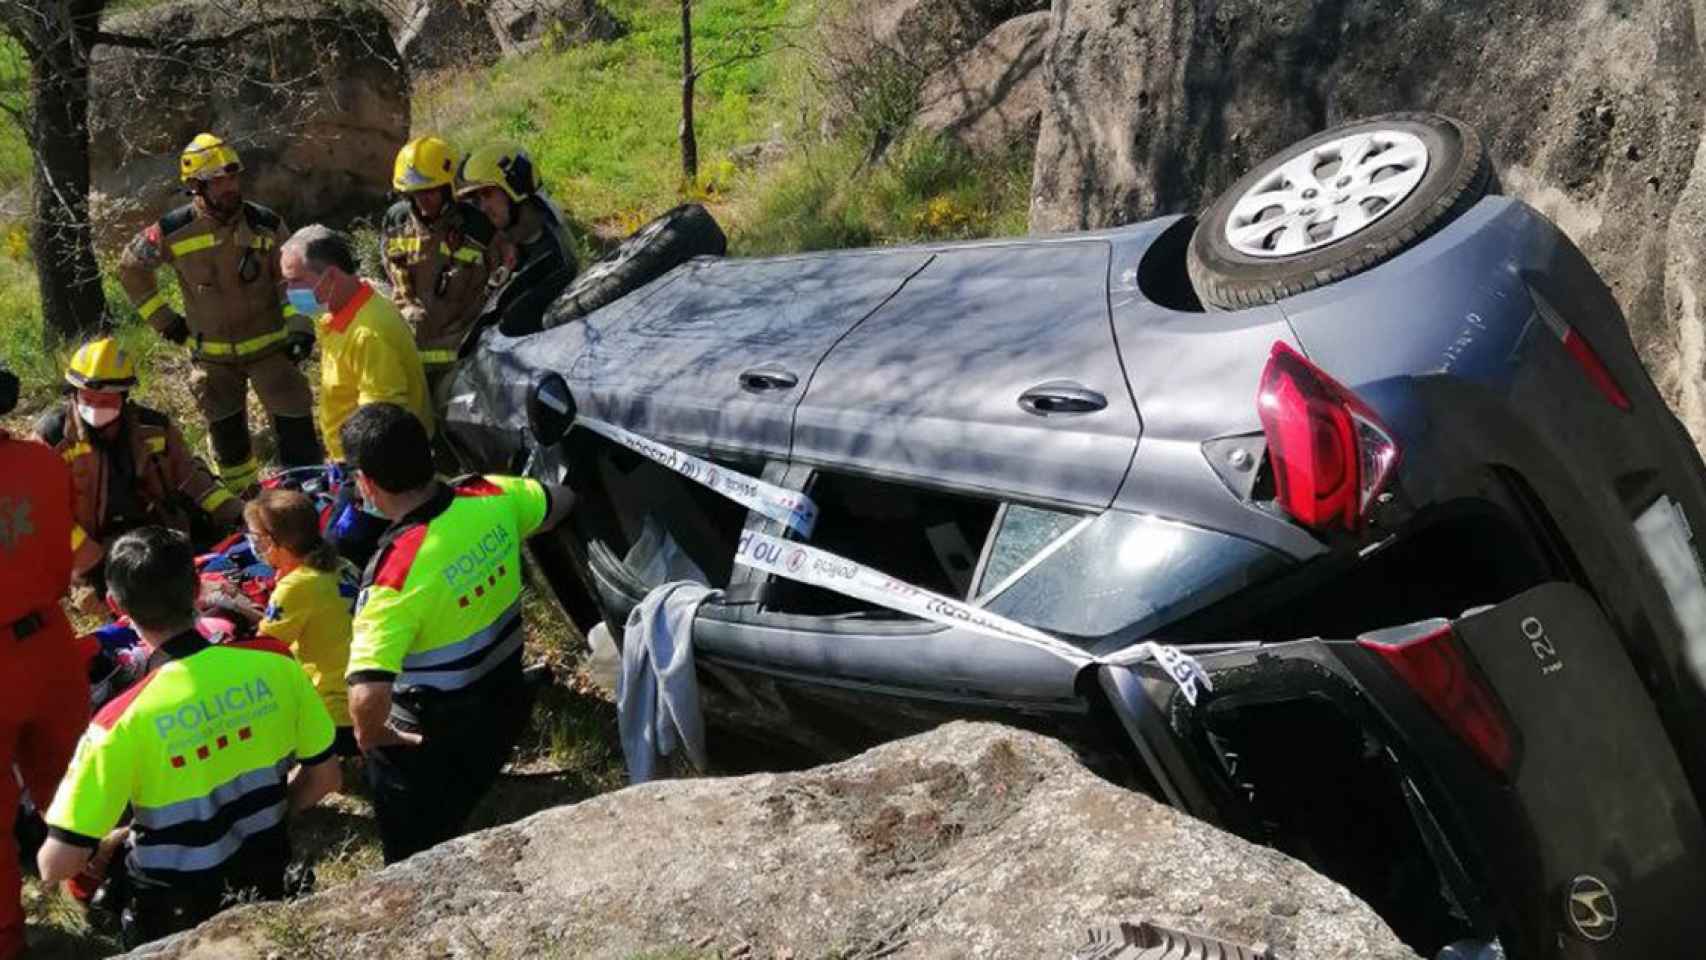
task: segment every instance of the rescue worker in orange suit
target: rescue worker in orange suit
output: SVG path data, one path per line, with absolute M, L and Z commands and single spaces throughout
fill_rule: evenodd
M 208 436 L 219 478 L 233 493 L 244 494 L 258 479 L 259 465 L 253 451 L 247 417 L 247 397 L 250 384 L 272 419 L 280 462 L 289 467 L 319 463 L 322 455 L 313 422 L 311 387 L 298 365 L 314 348 L 312 327 L 280 301 L 279 247 L 289 232 L 279 215 L 242 197 L 240 175 L 244 168 L 235 149 L 213 134 L 203 133 L 188 145 L 180 157 L 180 177 L 193 199 L 139 232 L 123 253 L 117 276 L 140 315 L 167 340 L 189 346 L 192 360 L 191 389 L 208 426 Z M 157 272 L 168 264 L 176 274 L 185 310 L 179 316 L 157 285 Z
M 72 631 L 58 600 L 65 592 L 72 573 L 72 477 L 62 459 L 37 442 L 10 436 L 0 427 L 0 609 L 0 829 L 0 960 L 16 960 L 25 950 L 19 853 L 15 846 L 13 820 L 19 808 L 19 775 L 35 806 L 45 809 L 54 795 L 88 719 L 88 680 L 73 645 Z M 16 403 L 18 382 L 11 373 L 0 368 L 0 414 L 8 413 Z
M 496 229 L 515 246 L 516 258 L 513 274 L 491 305 L 509 335 L 519 335 L 539 331 L 545 310 L 575 277 L 577 264 L 565 234 L 562 214 L 543 191 L 535 166 L 526 150 L 512 143 L 495 143 L 474 151 L 461 163 L 457 180 L 457 198 L 477 204 Z
M 385 270 L 393 289 L 393 300 L 414 330 L 417 348 L 426 372 L 429 394 L 437 403 L 440 384 L 450 370 L 462 340 L 480 316 L 491 289 L 501 285 L 514 265 L 514 248 L 475 204 L 457 200 L 452 192 L 461 157 L 449 143 L 437 136 L 425 136 L 409 141 L 395 157 L 392 187 L 403 196 L 383 217 L 380 240 Z
M 148 524 L 164 525 L 196 537 L 206 546 L 242 524 L 241 504 L 190 452 L 178 428 L 165 415 L 127 399 L 137 382 L 134 359 L 111 337 L 84 344 L 74 353 L 65 376 L 71 391 L 62 405 L 46 413 L 36 424 L 37 437 L 56 451 L 71 469 L 75 525 L 69 536 L 74 548 L 79 605 L 93 612 L 103 609 L 105 590 L 102 563 L 106 547 L 127 531 Z

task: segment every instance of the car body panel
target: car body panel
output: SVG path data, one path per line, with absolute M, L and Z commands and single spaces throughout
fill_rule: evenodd
M 1112 339 L 1106 300 L 1110 244 L 1096 240 L 1056 240 L 943 250 L 901 290 L 833 346 L 817 370 L 796 413 L 793 458 L 796 462 L 847 466 L 893 479 L 1089 508 L 1107 507 L 1124 476 L 1142 431 Z M 1089 391 L 1102 397 L 1103 408 L 1081 413 L 1028 413 L 1019 403 L 1026 392 L 1052 386 Z

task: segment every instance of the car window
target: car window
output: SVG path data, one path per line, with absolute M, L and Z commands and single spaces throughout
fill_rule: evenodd
M 958 598 L 969 597 L 977 566 L 999 506 L 996 501 L 951 494 L 900 483 L 829 472 L 815 473 L 807 489 L 818 508 L 818 519 L 810 543 L 930 591 Z M 863 614 L 884 617 L 899 617 L 891 610 L 815 587 L 776 577 L 769 590 L 764 608 L 778 612 L 815 615 Z
M 1013 576 L 1045 550 L 1088 522 L 1087 517 L 1020 504 L 1009 504 L 1002 511 L 990 548 L 990 552 L 979 582 L 978 595 L 989 595 L 1000 591 Z
M 1251 541 L 1152 516 L 1109 511 L 1045 544 L 1003 580 L 986 574 L 983 582 L 992 585 L 980 602 L 989 610 L 1049 632 L 1080 638 L 1103 638 L 1117 633 L 1140 636 L 1274 572 L 1281 563 L 1276 555 Z M 1033 543 L 1041 530 L 1054 530 L 1060 521 L 1021 517 L 1015 524 L 1014 543 Z M 989 567 L 995 568 L 999 544 L 993 546 Z

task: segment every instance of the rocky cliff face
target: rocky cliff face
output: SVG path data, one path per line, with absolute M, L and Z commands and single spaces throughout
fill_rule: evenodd
M 158 52 L 99 46 L 92 72 L 93 208 L 100 242 L 109 248 L 123 243 L 134 230 L 184 200 L 176 169 L 181 149 L 199 132 L 214 131 L 236 146 L 245 165 L 245 196 L 279 211 L 291 225 L 379 212 L 386 203 L 392 159 L 408 136 L 410 121 L 409 81 L 381 18 L 374 12 L 331 5 L 291 4 L 286 10 L 259 0 L 223 0 L 217 3 L 183 3 L 154 8 L 109 22 L 108 28 L 154 39 L 163 46 Z M 191 57 L 173 52 L 172 43 L 234 36 Z M 282 18 L 283 25 L 260 27 Z
M 1497 162 L 1505 189 L 1548 214 L 1580 245 L 1615 292 L 1653 377 L 1699 440 L 1706 440 L 1706 302 L 1700 274 L 1706 249 L 1706 153 L 1700 153 L 1706 77 L 1700 5 L 1672 0 L 1513 0 L 1468 4 L 1429 0 L 1055 0 L 1055 35 L 1045 63 L 1048 84 L 1034 171 L 1031 225 L 1038 232 L 1090 228 L 1200 209 L 1251 165 L 1296 139 L 1344 120 L 1390 111 L 1424 109 L 1460 116 L 1478 127 Z
M 1380 919 L 1341 887 L 1277 852 L 1246 843 L 1088 773 L 1058 742 L 994 725 L 961 723 L 877 749 L 845 763 L 794 774 L 651 783 L 548 812 L 448 844 L 376 874 L 295 904 L 237 909 L 185 935 L 136 951 L 137 960 L 208 960 L 232 957 L 718 957 L 1066 958 L 1085 942 L 1087 926 L 1142 918 L 1310 960 L 1415 960 Z

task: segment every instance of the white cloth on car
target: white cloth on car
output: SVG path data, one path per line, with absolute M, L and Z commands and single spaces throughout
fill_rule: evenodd
M 682 748 L 695 768 L 706 769 L 704 734 L 692 650 L 692 623 L 701 604 L 720 593 L 700 583 L 677 581 L 654 587 L 630 614 L 623 635 L 622 669 L 618 681 L 617 699 L 620 739 L 632 784 L 653 780 L 660 759 Z
M 650 588 L 674 581 L 690 581 L 702 584 L 708 583 L 708 578 L 655 518 L 648 514 L 641 532 L 623 559 L 623 563 L 638 580 Z

